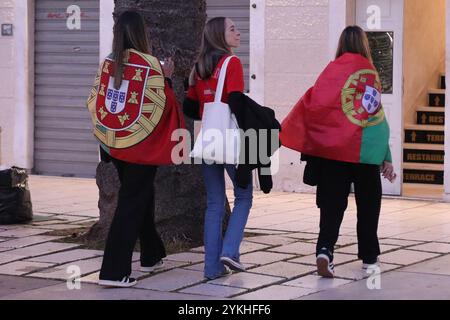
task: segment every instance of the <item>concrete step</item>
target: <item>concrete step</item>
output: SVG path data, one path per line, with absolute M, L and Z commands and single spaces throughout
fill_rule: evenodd
M 432 164 L 444 164 L 444 156 L 445 154 L 444 150 L 422 149 L 411 147 L 405 147 L 404 145 L 403 152 L 403 159 L 404 163 L 409 163 Z M 439 146 L 444 147 L 443 145 L 431 145 L 434 146 Z M 410 146 L 415 144 L 406 144 Z
M 403 145 L 403 149 L 423 150 L 435 150 L 444 151 L 444 145 L 430 144 L 411 143 L 404 143 Z
M 417 124 L 424 125 L 444 125 L 445 123 L 445 109 L 441 107 L 419 107 L 416 111 Z
M 443 185 L 444 171 L 444 164 L 435 164 L 413 163 L 403 163 L 403 182 L 406 183 L 431 184 L 436 185 Z
M 429 100 L 429 105 L 435 107 L 445 107 L 445 91 L 447 90 L 441 89 L 430 89 L 428 90 Z

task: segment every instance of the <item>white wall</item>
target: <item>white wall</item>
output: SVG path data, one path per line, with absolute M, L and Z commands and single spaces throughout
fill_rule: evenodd
M 114 21 L 112 16 L 114 11 L 114 1 L 108 0 L 100 0 L 100 53 L 99 60 L 103 61 L 104 58 L 110 54 L 112 50 L 113 32 Z
M 14 165 L 29 169 L 33 168 L 33 149 L 34 105 L 33 101 L 34 91 L 33 77 L 34 27 L 34 1 L 20 0 L 2 0 L 0 4 L 0 23 L 13 23 L 13 37 L 1 36 L 0 41 L 0 126 L 2 130 L 0 138 L 0 168 L 6 168 Z
M 14 39 L 19 36 L 15 33 L 17 29 L 13 29 L 14 33 L 13 37 L 0 36 L 0 121 L 1 130 L 0 135 L 0 167 L 7 167 L 12 165 L 14 156 L 13 151 L 14 115 L 14 103 L 15 85 L 13 80 L 15 72 L 14 65 Z M 15 26 L 15 14 L 14 10 L 15 4 L 15 0 L 11 0 L 7 1 L 0 1 L 0 24 L 7 23 L 13 23 Z
M 265 46 L 264 59 L 265 63 L 264 88 L 264 101 L 266 106 L 274 107 L 278 120 L 282 121 L 301 96 L 312 86 L 320 73 L 329 61 L 329 0 L 265 0 Z M 274 190 L 285 191 L 313 191 L 314 189 L 303 184 L 302 180 L 304 165 L 300 163 L 300 154 L 282 147 L 280 154 L 280 166 L 278 174 L 274 176 Z
M 444 180 L 445 194 L 444 199 L 450 203 L 450 138 L 450 114 L 449 110 L 450 100 L 450 89 L 448 77 L 450 74 L 450 0 L 447 0 L 446 3 L 446 77 L 446 89 L 446 93 L 445 132 L 445 162 L 444 169 L 445 167 Z

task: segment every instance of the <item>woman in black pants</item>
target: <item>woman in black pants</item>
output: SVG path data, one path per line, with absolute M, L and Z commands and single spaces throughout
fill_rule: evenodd
M 141 250 L 141 272 L 151 272 L 164 264 L 162 260 L 166 255 L 164 245 L 155 227 L 155 193 L 154 184 L 157 166 L 172 164 L 171 150 L 179 141 L 171 141 L 172 131 L 184 127 L 184 121 L 169 81 L 174 69 L 173 63 L 169 58 L 162 67 L 158 59 L 150 54 L 150 48 L 144 20 L 138 12 L 126 11 L 119 16 L 114 27 L 113 51 L 102 63 L 87 103 L 94 126 L 94 134 L 100 142 L 102 161 L 112 161 L 117 170 L 121 184 L 119 192 L 117 208 L 108 235 L 98 284 L 106 286 L 127 287 L 136 285 L 136 279 L 131 278 L 132 253 L 139 237 Z
M 335 60 L 331 62 L 321 74 L 315 84 L 301 99 L 283 122 L 280 137 L 283 145 L 301 152 L 303 157 L 308 163 L 305 169 L 304 180 L 313 185 L 317 185 L 316 201 L 320 211 L 320 232 L 316 248 L 318 274 L 324 277 L 334 277 L 333 253 L 347 204 L 352 182 L 354 187 L 357 210 L 358 257 L 362 260 L 364 268 L 378 263 L 380 251 L 377 234 L 382 192 L 380 173 L 391 182 L 395 179 L 389 145 L 389 129 L 381 102 L 381 81 L 372 61 L 368 40 L 364 31 L 359 26 L 349 26 L 342 32 Z

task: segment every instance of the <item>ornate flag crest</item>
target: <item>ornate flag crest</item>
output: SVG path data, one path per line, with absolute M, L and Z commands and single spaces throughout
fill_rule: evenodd
M 373 126 L 379 124 L 384 118 L 384 112 L 381 105 L 381 85 L 379 77 L 376 71 L 368 69 L 364 69 L 352 74 L 348 79 L 342 91 L 341 96 L 342 109 L 349 120 L 356 125 L 363 127 Z
M 166 105 L 166 96 L 164 90 L 164 78 L 161 67 L 156 58 L 131 50 L 124 64 L 122 83 L 119 89 L 114 88 L 114 80 L 113 59 L 106 59 L 101 67 L 97 76 L 95 85 L 88 102 L 94 121 L 94 134 L 103 144 L 111 148 L 121 149 L 128 148 L 139 143 L 151 134 L 161 119 Z

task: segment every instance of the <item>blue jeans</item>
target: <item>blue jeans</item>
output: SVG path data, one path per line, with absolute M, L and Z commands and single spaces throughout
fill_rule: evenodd
M 251 182 L 246 189 L 238 187 L 235 182 L 235 177 L 236 169 L 234 165 L 213 164 L 211 165 L 203 164 L 202 168 L 206 190 L 207 198 L 207 207 L 205 215 L 204 240 L 205 252 L 205 267 L 204 271 L 205 277 L 212 278 L 219 276 L 226 270 L 220 259 L 222 255 L 239 261 L 239 248 L 244 234 L 244 230 L 252 204 L 253 192 L 253 187 Z M 222 240 L 222 226 L 225 209 L 225 184 L 224 169 L 226 170 L 230 178 L 233 182 L 235 199 L 233 208 L 224 238 Z

